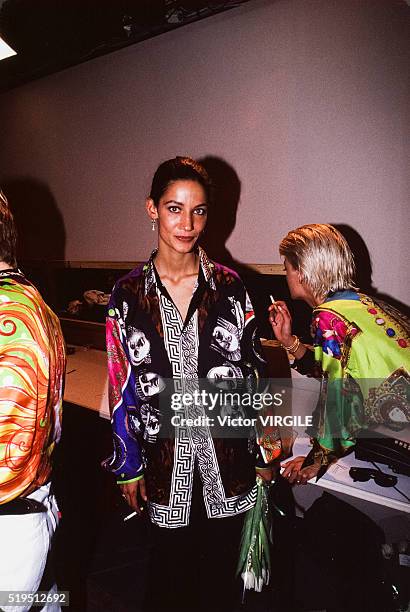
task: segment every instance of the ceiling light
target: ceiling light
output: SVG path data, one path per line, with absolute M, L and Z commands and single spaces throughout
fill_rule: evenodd
M 0 60 L 16 55 L 16 53 L 0 36 Z

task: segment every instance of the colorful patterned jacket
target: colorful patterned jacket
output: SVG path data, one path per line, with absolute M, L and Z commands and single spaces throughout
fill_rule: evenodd
M 392 430 L 405 428 L 410 423 L 410 351 L 409 322 L 401 313 L 386 303 L 379 303 L 368 296 L 351 291 L 342 291 L 334 294 L 314 310 L 312 320 L 312 334 L 314 338 L 314 354 L 324 376 L 322 394 L 318 407 L 315 437 L 315 452 L 324 454 L 321 461 L 326 465 L 326 455 L 330 461 L 335 456 L 341 456 L 354 445 L 358 431 L 375 427 L 382 424 Z
M 5 503 L 19 496 L 27 495 L 49 480 L 51 468 L 51 456 L 55 443 L 60 439 L 63 386 L 65 367 L 65 347 L 58 318 L 47 306 L 34 286 L 18 270 L 8 270 L 0 273 L 0 504 Z

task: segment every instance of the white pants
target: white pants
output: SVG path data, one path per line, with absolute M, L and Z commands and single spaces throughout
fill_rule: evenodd
M 47 512 L 19 515 L 0 515 L 0 591 L 26 591 L 35 592 L 39 587 L 43 575 L 52 538 L 58 522 L 58 509 L 54 495 L 50 495 L 50 484 L 48 483 L 27 496 L 40 502 L 47 508 Z M 9 612 L 25 612 L 30 609 L 31 604 L 25 605 L 2 605 L 0 609 Z M 49 612 L 57 612 L 61 610 L 60 604 L 46 604 L 41 610 Z M 49 591 L 55 592 L 55 586 Z

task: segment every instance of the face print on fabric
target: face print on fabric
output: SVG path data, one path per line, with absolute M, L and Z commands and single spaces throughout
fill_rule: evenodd
M 126 319 L 128 312 L 129 306 L 128 308 L 128 303 L 125 301 L 123 301 L 123 314 L 124 320 Z
M 254 354 L 261 363 L 266 364 L 267 362 L 263 356 L 259 351 L 259 346 L 261 350 L 262 349 L 257 332 L 257 329 L 255 329 L 252 334 L 252 349 Z
M 410 376 L 404 368 L 399 368 L 394 372 L 378 386 L 371 388 L 368 396 L 364 402 L 364 411 L 367 421 L 376 424 L 381 424 L 393 431 L 399 431 L 409 426 L 410 422 L 410 411 L 408 399 L 410 392 Z
M 237 327 L 222 317 L 218 317 L 216 325 L 212 333 L 212 337 L 211 348 L 215 350 L 231 361 L 239 361 L 241 357 L 239 333 Z
M 129 430 L 130 434 L 135 438 L 141 433 L 142 429 L 142 421 L 140 420 L 138 412 L 134 406 L 127 406 L 127 414 Z
M 229 404 L 225 404 L 221 406 L 220 411 L 220 416 L 223 418 L 228 416 L 234 419 L 238 418 L 242 418 L 242 419 L 246 417 L 246 413 L 244 407 L 240 405 L 239 401 L 233 398 Z M 241 426 L 232 424 L 229 426 L 235 429 Z
M 243 377 L 242 373 L 240 368 L 229 363 L 225 362 L 222 366 L 211 368 L 207 374 L 207 378 L 211 379 L 212 383 L 217 387 L 229 391 L 236 388 L 237 384 L 236 379 L 242 379 Z
M 410 422 L 410 412 L 408 402 L 402 398 L 391 396 L 386 396 L 388 397 L 381 398 L 379 407 L 380 413 L 386 426 L 393 431 L 399 431 L 406 428 Z
M 102 462 L 103 468 L 110 470 L 117 470 L 121 469 L 124 465 L 126 461 L 127 457 L 127 451 L 124 440 L 118 435 L 114 431 L 113 436 L 113 454 Z
M 141 417 L 143 422 L 145 426 L 143 437 L 147 442 L 151 443 L 155 443 L 161 426 L 159 418 L 159 411 L 155 409 L 148 404 L 144 403 L 141 407 Z
M 139 365 L 143 362 L 150 362 L 149 354 L 150 348 L 150 343 L 143 331 L 128 325 L 127 330 L 127 343 L 130 359 L 130 363 L 135 366 Z
M 157 373 L 151 372 L 145 372 L 138 377 L 137 384 L 136 386 L 138 395 L 143 399 L 149 397 L 151 397 L 161 392 L 166 386 L 164 381 Z
M 237 324 L 238 337 L 241 337 L 243 330 L 245 326 L 245 316 L 240 302 L 233 297 L 228 298 L 231 304 L 231 313 L 235 316 Z

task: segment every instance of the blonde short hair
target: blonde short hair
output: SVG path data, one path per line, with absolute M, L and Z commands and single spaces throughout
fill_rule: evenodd
M 289 232 L 281 242 L 279 248 L 280 254 L 287 259 L 292 266 L 301 273 L 301 280 L 307 285 L 317 299 L 323 300 L 331 292 L 347 289 L 357 289 L 354 283 L 355 267 L 353 255 L 345 239 L 337 229 L 327 224 L 311 224 L 302 226 Z

